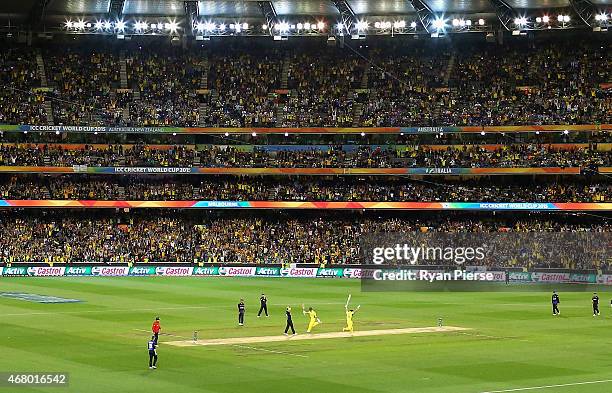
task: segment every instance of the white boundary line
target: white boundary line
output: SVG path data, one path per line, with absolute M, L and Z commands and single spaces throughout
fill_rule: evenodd
M 571 383 L 562 384 L 548 385 L 528 387 L 509 389 L 488 391 L 480 392 L 483 393 L 502 393 L 524 391 L 530 390 L 551 389 L 549 388 L 565 387 L 595 384 L 608 383 L 612 382 L 612 379 L 608 379 L 606 380 L 602 380 L 590 381 Z

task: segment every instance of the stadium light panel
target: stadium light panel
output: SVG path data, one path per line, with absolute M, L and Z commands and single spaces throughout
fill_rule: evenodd
M 103 26 L 103 23 L 100 21 L 96 21 L 94 26 L 96 30 L 102 30 Z
M 290 26 L 289 25 L 287 22 L 282 22 L 275 26 L 276 27 L 282 32 L 286 32 L 289 31 Z
M 227 132 L 225 132 L 224 136 L 227 137 L 229 136 L 229 133 Z
M 104 29 L 109 30 L 112 28 L 112 23 L 110 21 L 106 21 L 102 24 L 104 25 Z
M 196 30 L 200 32 L 204 31 L 205 29 L 205 24 L 201 22 L 200 22 L 196 24 Z
M 264 24 L 260 27 L 262 27 L 262 30 L 267 30 L 268 28 L 269 27 L 265 24 Z
M 215 24 L 211 22 L 207 22 L 204 27 L 206 31 L 213 31 L 215 28 Z
M 376 28 L 380 28 L 381 27 L 381 23 L 377 21 L 377 22 L 374 23 L 374 27 Z
M 605 13 L 600 14 L 596 15 L 596 20 L 602 21 L 606 21 L 608 18 L 607 14 Z
M 369 26 L 368 22 L 363 20 L 361 20 L 357 22 L 356 25 L 357 30 L 360 31 L 367 30 Z
M 172 33 L 176 32 L 178 29 L 178 23 L 174 20 L 166 24 L 166 29 L 170 31 Z
M 126 25 L 124 21 L 122 20 L 120 20 L 115 23 L 115 25 L 116 29 L 121 31 L 125 30 Z
M 219 28 L 220 31 L 224 31 L 226 29 L 226 25 L 224 24 L 220 24 L 218 28 Z
M 287 133 L 286 131 L 284 134 L 285 137 L 288 137 L 289 135 L 288 131 Z
M 469 27 L 470 26 L 472 25 L 472 21 L 470 19 L 466 19 L 468 20 L 465 20 L 465 25 Z
M 514 19 L 514 21 L 515 25 L 520 26 L 525 26 L 527 23 L 527 18 L 525 17 L 518 17 Z
M 340 23 L 337 23 L 336 28 L 339 30 L 343 30 L 344 28 L 344 24 L 342 22 L 338 22 Z
M 436 18 L 432 23 L 433 27 L 437 29 L 438 30 L 443 30 L 446 24 L 445 20 L 441 18 Z
M 317 24 L 317 28 L 320 30 L 323 30 L 325 27 L 325 23 L 323 21 L 319 21 Z
M 545 23 L 549 23 L 550 19 L 548 15 L 544 15 L 542 18 L 542 22 Z
M 232 23 L 229 25 L 230 30 L 234 30 L 236 27 L 236 25 Z
M 244 30 L 248 30 L 249 26 L 249 24 L 247 23 L 243 23 L 242 25 L 242 29 Z
M 456 19 L 456 18 L 452 20 L 452 25 L 455 27 L 459 26 L 459 19 Z
M 73 27 L 73 22 L 69 20 L 68 19 L 65 23 L 65 27 L 69 29 Z
M 536 17 L 536 23 L 541 23 L 542 22 L 542 18 L 540 17 Z
M 361 136 L 364 137 L 366 135 L 365 132 L 361 132 Z
M 478 20 L 478 24 L 481 26 L 484 26 L 485 24 L 485 20 L 481 18 L 481 19 Z
M 252 134 L 252 137 L 256 137 L 257 136 L 256 132 L 252 132 L 251 136 Z
M 569 15 L 565 15 L 564 17 L 564 21 L 565 23 L 570 22 L 570 17 Z
M 413 21 L 410 23 L 410 27 L 412 28 L 416 28 L 417 24 L 415 21 Z

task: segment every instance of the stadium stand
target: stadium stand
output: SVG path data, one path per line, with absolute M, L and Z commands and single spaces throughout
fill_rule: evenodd
M 194 159 L 198 157 L 200 167 L 303 168 L 400 168 L 423 167 L 453 168 L 502 167 L 561 167 L 612 166 L 612 151 L 596 150 L 587 146 L 563 146 L 528 144 L 514 144 L 491 146 L 445 146 L 441 148 L 422 146 L 408 147 L 402 150 L 382 146 L 356 145 L 336 146 L 301 146 L 297 148 L 274 151 L 264 146 L 253 146 L 251 150 L 241 146 L 211 145 L 196 151 L 195 146 L 177 145 L 173 146 L 145 145 L 80 145 L 73 148 L 52 144 L 1 144 L 0 149 L 0 165 L 15 166 L 67 166 L 78 165 L 101 166 L 159 166 L 163 167 L 194 166 Z
M 302 127 L 515 125 L 530 124 L 591 124 L 612 122 L 612 97 L 609 86 L 612 61 L 608 42 L 590 39 L 570 40 L 538 40 L 492 47 L 482 44 L 459 43 L 429 47 L 424 44 L 380 44 L 373 48 L 342 49 L 301 48 L 299 53 L 275 50 L 268 45 L 241 45 L 186 49 L 169 48 L 156 43 L 119 49 L 108 45 L 89 48 L 85 45 L 44 48 L 42 52 L 50 93 L 41 94 L 37 89 L 44 87 L 37 73 L 32 49 L 12 46 L 0 59 L 0 68 L 15 76 L 9 85 L 11 100 L 0 100 L 0 107 L 6 113 L 0 122 L 16 124 L 68 124 L 152 126 L 219 126 L 223 127 L 268 126 Z M 126 63 L 127 85 L 121 86 L 119 65 Z M 51 103 L 53 118 L 45 115 L 46 106 L 35 105 L 43 101 Z
M 0 176 L 0 198 L 6 199 L 107 200 L 163 201 L 174 200 L 275 201 L 361 201 L 386 202 L 394 201 L 491 202 L 612 202 L 612 185 L 602 179 L 602 183 L 591 181 L 564 179 L 560 181 L 527 180 L 499 181 L 489 178 L 463 181 L 409 180 L 398 178 L 358 178 L 330 177 L 325 179 L 308 177 L 293 178 L 265 177 L 224 177 L 201 180 L 197 177 L 192 180 L 162 176 L 143 178 L 131 176 L 109 179 L 105 177 L 84 175 L 53 177 L 18 175 Z
M 38 212 L 34 211 L 11 212 L 1 211 L 0 216 L 0 262 L 9 263 L 16 261 L 54 263 L 93 262 L 116 263 L 143 262 L 280 264 L 289 263 L 303 263 L 319 265 L 352 264 L 359 262 L 359 239 L 362 234 L 421 232 L 425 231 L 486 233 L 495 232 L 561 232 L 570 231 L 611 232 L 612 228 L 607 221 L 581 219 L 569 216 L 532 217 L 515 215 L 503 217 L 482 217 L 476 214 L 464 215 L 414 215 L 394 213 L 389 215 L 331 213 L 299 214 L 284 213 L 246 214 L 238 213 L 196 214 L 192 212 L 168 211 L 161 213 L 134 213 L 128 214 L 63 212 L 57 211 Z M 569 259 L 542 258 L 539 267 L 571 267 L 581 269 L 594 269 L 593 261 L 584 261 L 577 257 Z M 516 261 L 515 267 L 521 267 L 521 261 Z M 517 247 L 513 243 L 503 247 Z M 608 269 L 602 265 L 598 268 Z

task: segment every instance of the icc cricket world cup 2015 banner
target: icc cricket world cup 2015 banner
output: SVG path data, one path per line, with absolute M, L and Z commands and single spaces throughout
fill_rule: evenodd
M 76 133 L 116 133 L 123 134 L 127 133 L 150 134 L 220 134 L 224 133 L 241 134 L 259 133 L 264 134 L 283 134 L 287 132 L 293 134 L 356 134 L 362 132 L 376 134 L 427 134 L 450 133 L 474 133 L 487 132 L 491 133 L 514 132 L 560 132 L 566 130 L 574 132 L 587 132 L 612 130 L 612 124 L 587 124 L 583 125 L 532 125 L 510 126 L 483 126 L 425 127 L 335 127 L 263 128 L 252 127 L 238 128 L 212 127 L 125 127 L 50 125 L 0 125 L 0 131 L 15 132 L 53 132 Z
M 156 208 L 179 209 L 292 209 L 330 210 L 339 209 L 352 210 L 451 210 L 510 211 L 612 211 L 612 203 L 565 203 L 529 202 L 332 202 L 276 201 L 103 201 L 81 200 L 0 200 L 0 208 Z
M 559 167 L 522 168 L 439 168 L 435 167 L 425 168 L 219 168 L 197 167 L 90 167 L 81 165 L 67 167 L 23 166 L 0 166 L 0 172 L 7 173 L 63 173 L 68 174 L 73 173 L 97 175 L 128 174 L 160 174 L 195 175 L 323 175 L 400 175 L 404 176 L 437 175 L 451 176 L 456 175 L 529 175 L 548 174 L 571 175 L 580 175 L 580 168 L 576 167 L 563 168 Z

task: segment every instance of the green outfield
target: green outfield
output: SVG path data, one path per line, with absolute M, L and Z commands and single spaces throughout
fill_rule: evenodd
M 428 392 L 475 393 L 491 391 L 612 392 L 612 314 L 608 294 L 600 294 L 602 315 L 596 319 L 591 315 L 590 293 L 561 293 L 561 316 L 553 317 L 550 310 L 550 292 L 414 293 L 361 293 L 359 281 L 334 279 L 194 278 L 142 277 L 67 277 L 63 278 L 1 278 L 0 292 L 18 292 L 82 300 L 82 303 L 45 304 L 0 297 L 0 372 L 15 371 L 70 372 L 70 383 L 68 388 L 0 388 L 0 392 L 159 392 L 168 393 L 209 392 L 327 392 Z M 303 334 L 308 321 L 299 310 L 301 303 L 316 308 L 322 321 L 315 333 L 340 332 L 344 324 L 344 304 L 348 293 L 352 293 L 352 304 L 363 306 L 355 319 L 356 331 L 436 326 L 439 317 L 445 325 L 471 329 L 463 331 L 384 335 L 205 346 L 169 346 L 168 341 L 189 340 L 196 329 L 201 340 L 210 339 L 280 335 L 285 327 L 284 306 L 292 305 L 297 329 Z M 147 344 L 151 323 L 156 315 L 160 315 L 164 334 L 160 339 L 158 370 L 148 370 Z M 255 318 L 262 290 L 268 295 L 271 313 L 269 318 Z M 236 326 L 236 304 L 241 297 L 245 298 L 247 310 L 245 327 Z

